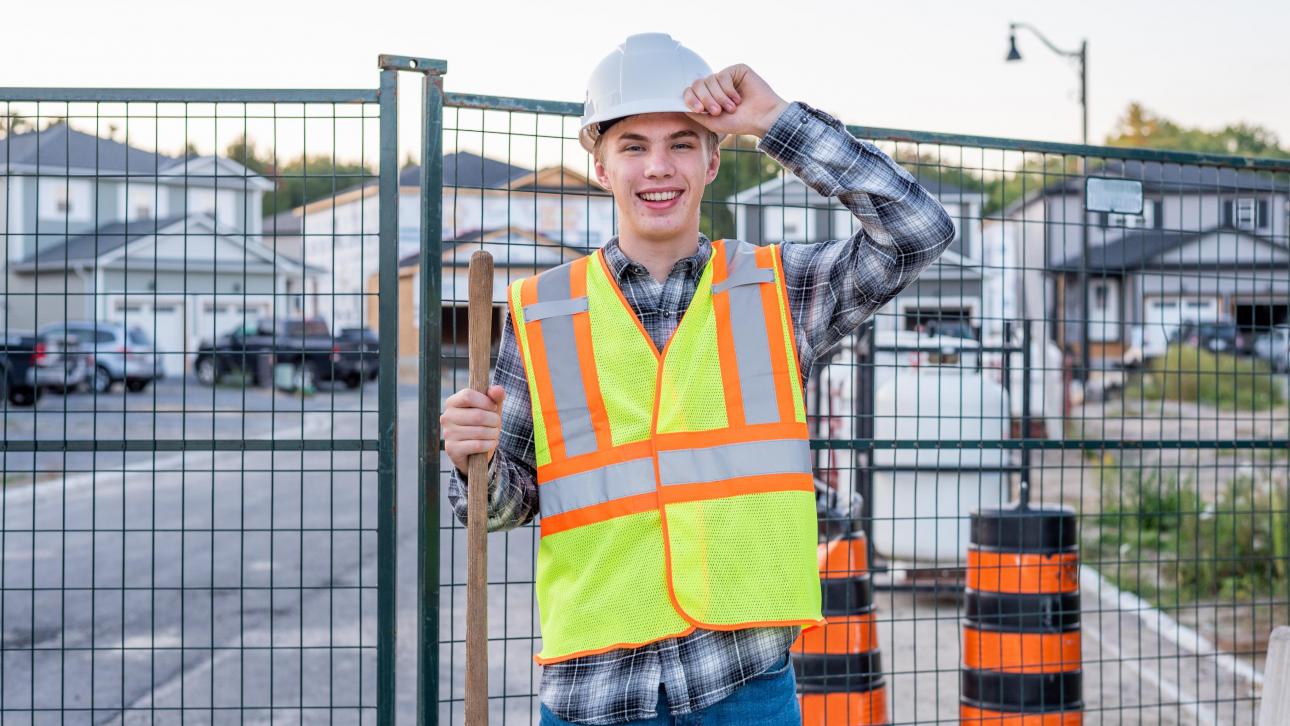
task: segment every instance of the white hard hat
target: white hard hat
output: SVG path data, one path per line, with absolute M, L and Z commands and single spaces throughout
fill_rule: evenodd
M 637 114 L 661 112 L 693 112 L 683 101 L 683 93 L 694 81 L 712 74 L 711 68 L 700 56 L 664 33 L 643 33 L 629 36 L 597 65 L 588 82 L 579 138 L 581 145 L 590 153 L 601 131 L 601 123 Z

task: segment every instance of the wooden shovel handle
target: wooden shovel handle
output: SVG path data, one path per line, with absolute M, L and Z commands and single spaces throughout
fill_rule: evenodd
M 468 456 L 468 486 L 466 648 L 465 720 L 466 726 L 483 726 L 488 723 L 487 600 L 487 539 L 486 535 L 488 467 L 487 454 L 479 453 Z M 491 339 L 493 312 L 492 302 L 494 267 L 491 254 L 482 250 L 473 253 L 469 263 L 468 322 L 469 387 L 486 394 L 489 382 Z

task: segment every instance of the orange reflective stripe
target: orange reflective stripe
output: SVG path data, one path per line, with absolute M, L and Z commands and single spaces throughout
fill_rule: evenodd
M 546 536 L 577 527 L 599 523 L 618 517 L 645 512 L 657 509 L 658 499 L 655 491 L 622 498 L 544 518 L 540 522 L 541 536 Z
M 659 490 L 660 501 L 666 504 L 715 499 L 742 495 L 788 491 L 814 491 L 814 484 L 810 474 L 771 474 L 728 479 L 724 481 L 665 486 Z
M 808 432 L 805 424 L 791 421 L 749 425 L 737 428 L 690 432 L 676 432 L 655 434 L 659 450 L 688 449 L 746 442 L 754 442 L 768 439 L 807 438 Z
M 792 309 L 787 298 L 787 281 L 783 270 L 782 257 L 782 247 L 778 245 L 772 245 L 777 252 L 773 257 L 776 267 L 777 278 L 783 282 L 780 292 L 782 303 L 788 328 L 789 340 L 793 342 L 791 353 L 793 362 L 793 368 L 792 375 L 796 376 L 798 384 L 801 385 L 801 367 L 796 344 L 795 324 L 792 315 Z
M 723 388 L 729 428 L 738 428 L 745 425 L 744 411 L 741 390 L 737 380 L 729 380 L 738 376 L 738 368 L 732 331 L 730 321 L 730 304 L 728 295 L 714 295 L 712 297 L 713 312 L 716 318 L 717 342 L 719 358 L 721 369 L 727 381 Z M 714 286 L 728 277 L 727 255 L 724 240 L 718 240 L 712 244 L 711 261 L 713 267 L 712 282 Z
M 647 439 L 622 445 L 605 450 L 568 458 L 538 467 L 537 474 L 540 482 L 568 476 L 634 459 L 651 456 L 653 451 L 652 443 Z
M 963 658 L 965 667 L 982 670 L 1017 673 L 1045 673 L 1081 670 L 1081 631 L 1047 633 L 990 631 L 965 626 L 963 630 Z
M 795 374 L 787 370 L 789 357 L 784 344 L 780 314 L 778 284 L 760 285 L 772 368 L 775 381 L 775 394 L 778 407 L 780 421 L 794 421 L 795 415 L 791 389 L 792 381 L 788 376 Z M 776 249 L 772 246 L 758 248 L 755 254 L 759 267 L 775 269 Z
M 594 355 L 589 314 L 581 314 L 572 316 L 575 338 L 590 417 L 595 433 L 598 450 L 602 451 L 611 447 L 611 434 L 608 417 L 600 387 Z M 571 297 L 586 297 L 587 267 L 590 258 L 582 257 L 571 263 Z
M 565 459 L 565 449 L 559 423 L 552 384 L 540 322 L 525 322 L 530 354 L 536 379 L 534 382 L 538 395 L 547 437 L 549 451 L 552 461 Z M 523 281 L 521 288 L 521 305 L 526 306 L 538 302 L 537 284 L 538 278 L 534 276 Z
M 987 551 L 969 547 L 967 554 L 967 587 L 980 592 L 990 592 L 1020 594 L 1035 594 L 1073 592 L 1079 589 L 1078 566 L 1078 554 L 1071 552 L 1048 554 Z
M 885 686 L 881 685 L 868 691 L 821 693 L 802 693 L 799 697 L 803 726 L 862 726 L 887 724 L 885 690 Z

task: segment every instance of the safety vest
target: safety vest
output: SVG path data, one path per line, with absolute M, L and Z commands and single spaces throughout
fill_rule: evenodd
M 697 627 L 722 630 L 775 625 L 822 625 L 821 594 L 816 553 L 817 521 L 803 396 L 779 248 L 716 240 L 686 313 L 661 354 L 625 300 L 601 251 L 510 285 L 509 305 L 530 388 L 541 522 L 535 579 L 544 648 L 534 659 L 544 664 L 688 634 Z

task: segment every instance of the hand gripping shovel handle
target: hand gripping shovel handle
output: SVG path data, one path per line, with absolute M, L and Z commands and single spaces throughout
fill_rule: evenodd
M 466 649 L 465 726 L 484 726 L 488 723 L 487 604 L 487 565 L 486 536 L 488 465 L 487 454 L 479 453 L 468 456 L 468 483 Z M 493 312 L 492 302 L 494 267 L 491 254 L 479 249 L 470 258 L 468 305 L 469 387 L 486 394 L 489 382 L 491 335 Z

